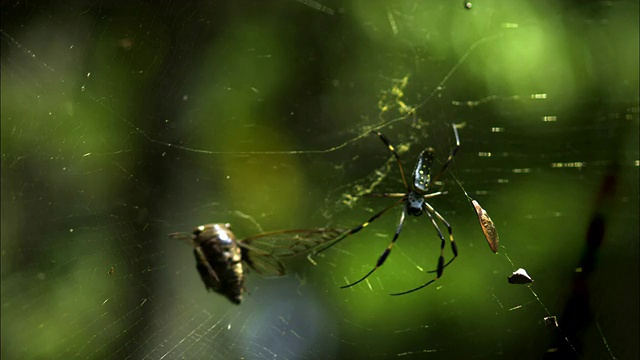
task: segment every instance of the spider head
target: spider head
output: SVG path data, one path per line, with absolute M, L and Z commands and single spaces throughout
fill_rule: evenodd
M 411 191 L 408 196 L 407 201 L 406 207 L 408 215 L 418 216 L 422 214 L 423 212 L 424 198 L 419 194 L 413 191 Z
M 413 179 L 412 187 L 413 191 L 419 194 L 423 194 L 427 193 L 431 178 L 430 177 L 430 171 L 431 165 L 434 159 L 435 151 L 433 148 L 429 147 L 421 152 L 413 172 L 412 175 L 412 181 Z

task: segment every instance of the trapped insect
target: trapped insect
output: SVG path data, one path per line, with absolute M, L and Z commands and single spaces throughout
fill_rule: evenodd
M 356 233 L 397 205 L 404 204 L 396 231 L 391 242 L 378 259 L 374 268 L 358 280 L 341 288 L 345 288 L 353 286 L 363 281 L 375 271 L 384 264 L 400 234 L 406 215 L 419 216 L 423 214 L 427 214 L 441 241 L 437 269 L 430 272 L 436 272 L 436 276 L 425 284 L 410 290 L 390 295 L 403 295 L 423 288 L 437 280 L 442 276 L 444 268 L 450 264 L 458 255 L 457 247 L 453 237 L 451 225 L 425 200 L 442 194 L 442 192 L 429 192 L 431 185 L 439 179 L 452 161 L 460 146 L 460 141 L 455 123 L 453 127 L 456 143 L 452 149 L 446 161 L 435 176 L 431 178 L 431 166 L 435 158 L 435 150 L 429 147 L 422 151 L 418 158 L 409 185 L 404 174 L 400 158 L 388 139 L 380 132 L 373 132 L 379 137 L 396 159 L 405 188 L 406 192 L 402 193 L 396 193 L 374 194 L 374 196 L 399 199 L 373 216 L 368 220 L 345 233 L 327 246 L 321 249 L 317 253 L 324 251 L 348 236 Z M 449 261 L 445 263 L 444 256 L 444 251 L 446 240 L 435 219 L 436 218 L 441 221 L 447 228 L 453 256 Z
M 192 233 L 170 233 L 169 238 L 185 241 L 193 247 L 196 261 L 196 267 L 207 290 L 213 291 L 225 296 L 233 303 L 240 304 L 244 290 L 244 282 L 247 271 L 245 265 L 264 276 L 281 276 L 285 274 L 285 269 L 280 259 L 302 254 L 338 236 L 343 231 L 336 229 L 323 228 L 286 230 L 263 233 L 239 240 L 235 236 L 230 229 L 230 224 L 203 224 L 195 228 Z
M 466 191 L 459 180 L 454 176 L 454 178 L 462 190 L 472 206 L 478 218 L 478 220 L 486 240 L 489 246 L 493 253 L 497 253 L 499 245 L 499 237 L 497 231 L 493 222 L 488 213 L 476 200 L 471 198 Z
M 479 203 L 475 200 L 470 200 L 478 217 L 479 222 L 484 235 L 491 250 L 495 253 L 497 253 L 499 244 L 499 237 L 496 229 L 493 222 L 485 209 L 481 207 Z

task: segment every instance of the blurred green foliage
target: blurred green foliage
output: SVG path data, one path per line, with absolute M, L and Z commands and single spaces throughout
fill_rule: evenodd
M 459 3 L 361 0 L 335 6 L 334 17 L 297 1 L 255 2 L 84 3 L 2 2 L 2 356 L 7 358 L 142 357 L 157 343 L 177 344 L 174 333 L 190 333 L 193 324 L 179 320 L 159 327 L 166 315 L 179 317 L 195 300 L 199 307 L 186 317 L 226 315 L 228 303 L 201 290 L 188 248 L 165 240 L 168 231 L 186 231 L 204 222 L 243 221 L 232 214 L 236 209 L 252 215 L 267 229 L 326 226 L 354 227 L 388 204 L 387 199 L 361 197 L 351 208 L 341 202 L 358 184 L 384 165 L 389 153 L 366 131 L 377 125 L 401 148 L 406 174 L 421 148 L 434 145 L 443 159 L 451 144 L 450 122 L 461 123 L 463 145 L 451 170 L 492 215 L 508 255 L 532 274 L 545 307 L 561 313 L 582 253 L 591 213 L 602 210 L 610 221 L 596 275 L 592 278 L 593 304 L 619 358 L 634 358 L 638 327 L 613 308 L 632 308 L 637 318 L 638 222 L 638 3 L 478 2 L 469 12 Z M 391 239 L 400 210 L 393 211 L 318 260 L 318 267 L 298 263 L 294 270 L 310 285 L 299 290 L 317 297 L 324 336 L 339 357 L 411 355 L 462 358 L 489 356 L 499 347 L 505 356 L 541 357 L 550 343 L 541 321 L 547 314 L 528 290 L 505 285 L 512 268 L 502 252 L 494 256 L 485 244 L 472 209 L 450 176 L 444 182 L 449 194 L 434 199 L 432 203 L 452 224 L 461 255 L 435 284 L 410 296 L 390 297 L 387 293 L 409 289 L 430 279 L 437 260 L 439 241 L 427 218 L 409 218 L 391 258 L 368 281 L 346 291 L 337 288 L 365 274 Z M 617 163 L 618 190 L 604 209 L 594 205 L 600 180 Z M 584 337 L 585 359 L 606 355 L 601 336 L 591 331 Z M 402 191 L 394 164 L 376 191 Z M 402 97 L 392 97 L 383 112 L 377 102 L 405 77 Z M 259 313 L 259 292 L 242 306 L 249 313 Z M 235 229 L 242 238 L 257 232 L 246 222 Z M 250 282 L 259 288 L 275 286 L 252 275 Z M 249 356 L 231 346 L 223 357 Z

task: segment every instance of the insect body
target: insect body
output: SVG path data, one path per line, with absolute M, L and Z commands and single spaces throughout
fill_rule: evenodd
M 173 233 L 168 236 L 172 238 L 184 241 L 193 246 L 196 263 L 196 267 L 207 290 L 216 292 L 227 297 L 232 303 L 241 304 L 244 289 L 244 282 L 247 269 L 245 265 L 264 276 L 281 276 L 285 274 L 285 269 L 280 259 L 297 255 L 307 252 L 317 246 L 338 236 L 343 231 L 336 229 L 326 229 L 322 228 L 314 229 L 286 230 L 259 234 L 242 240 L 237 240 L 231 231 L 229 224 L 208 224 L 197 227 L 192 233 Z
M 478 217 L 479 222 L 488 244 L 493 252 L 497 254 L 499 243 L 499 237 L 493 222 L 489 216 L 486 210 L 481 207 L 479 203 L 475 200 L 470 200 Z
M 478 220 L 486 240 L 491 250 L 495 253 L 497 253 L 499 245 L 499 237 L 497 231 L 493 222 L 489 216 L 487 211 L 474 199 L 470 197 L 458 179 L 454 175 L 455 180 L 463 191 L 465 195 L 474 209 L 478 218 Z
M 450 264 L 458 255 L 456 243 L 453 238 L 451 225 L 426 201 L 430 198 L 443 194 L 439 192 L 429 193 L 431 186 L 444 172 L 453 159 L 460 145 L 457 129 L 454 123 L 453 128 L 456 140 L 456 144 L 451 151 L 446 161 L 435 176 L 431 177 L 431 166 L 435 158 L 435 151 L 431 148 L 425 149 L 420 155 L 411 176 L 411 184 L 407 183 L 399 156 L 387 138 L 379 132 L 373 132 L 379 137 L 396 159 L 405 188 L 406 192 L 398 193 L 374 194 L 374 196 L 400 199 L 371 217 L 370 219 L 345 233 L 327 246 L 316 252 L 323 251 L 334 245 L 348 236 L 356 233 L 397 205 L 402 204 L 404 205 L 396 231 L 391 242 L 378 259 L 374 268 L 358 280 L 341 288 L 348 288 L 361 282 L 384 264 L 400 234 L 406 215 L 419 216 L 423 214 L 427 214 L 441 241 L 440 246 L 440 254 L 438 260 L 435 278 L 416 288 L 391 295 L 402 295 L 416 291 L 438 280 L 442 275 L 444 268 Z M 437 219 L 445 225 L 448 231 L 453 257 L 445 264 L 444 253 L 446 240 L 435 219 Z

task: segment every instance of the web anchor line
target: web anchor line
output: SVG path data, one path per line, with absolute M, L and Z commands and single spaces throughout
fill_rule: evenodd
M 547 315 L 545 320 L 549 319 L 553 319 L 553 324 L 558 330 L 560 334 L 567 344 L 572 350 L 579 359 L 583 358 L 575 347 L 571 342 L 558 323 L 556 318 L 543 303 L 537 293 L 532 288 L 533 283 L 527 283 L 526 286 L 536 300 L 544 310 Z M 452 172 L 452 175 L 467 199 L 470 203 L 475 200 L 470 197 L 457 177 Z M 508 255 L 506 247 L 504 245 L 500 245 L 503 254 L 510 264 L 513 271 L 516 272 L 516 267 L 515 265 Z M 507 310 L 510 311 L 519 308 L 520 306 Z M 503 306 L 500 304 L 501 308 Z
M 137 133 L 143 136 L 147 141 L 167 147 L 200 154 L 213 155 L 226 155 L 239 156 L 262 155 L 293 155 L 316 154 L 324 154 L 337 151 L 365 137 L 368 137 L 371 131 L 379 131 L 397 122 L 407 119 L 412 114 L 408 114 L 385 121 L 372 126 L 366 126 L 360 133 L 338 145 L 323 149 L 302 150 L 260 151 L 222 151 L 210 150 L 181 145 L 166 141 L 156 139 L 124 117 L 116 114 L 114 110 L 94 96 L 88 95 L 93 101 L 115 115 L 116 118 L 130 126 Z M 481 45 L 497 39 L 504 35 L 500 33 L 498 34 L 484 37 L 471 44 L 467 50 L 425 99 L 413 108 L 413 112 L 424 106 L 433 98 L 435 94 L 442 90 L 445 84 L 451 77 L 477 48 Z

